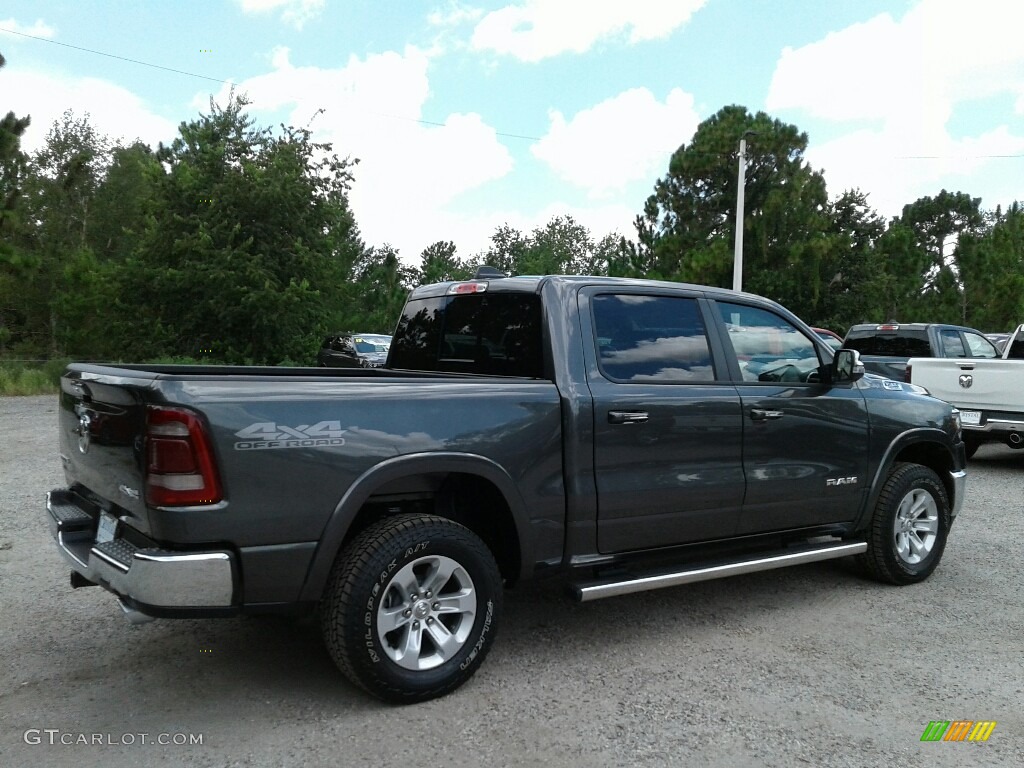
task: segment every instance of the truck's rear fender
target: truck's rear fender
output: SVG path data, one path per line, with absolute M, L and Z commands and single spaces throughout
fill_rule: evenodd
M 522 497 L 509 474 L 493 460 L 473 454 L 455 453 L 425 453 L 405 455 L 386 460 L 369 469 L 352 484 L 334 510 L 320 538 L 302 590 L 301 601 L 319 601 L 337 554 L 357 533 L 375 520 L 392 513 L 390 509 L 406 510 L 401 499 L 428 504 L 429 511 L 455 520 L 475 531 L 492 548 L 506 580 L 511 582 L 531 570 L 533 559 L 530 519 Z M 544 536 L 551 536 L 551 531 L 545 529 Z
M 955 514 L 962 504 L 962 484 L 958 489 L 954 474 L 958 466 L 963 468 L 964 460 L 961 455 L 959 463 L 947 446 L 948 434 L 937 428 L 915 428 L 901 433 L 891 441 L 875 471 L 865 505 L 853 529 L 862 530 L 869 524 L 883 486 L 894 465 L 903 462 L 920 464 L 935 471 L 946 490 L 951 509 Z

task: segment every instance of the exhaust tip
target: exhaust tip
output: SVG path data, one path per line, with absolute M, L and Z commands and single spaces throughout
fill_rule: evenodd
M 119 599 L 118 601 L 126 619 L 133 625 L 141 625 L 153 621 L 154 617 L 148 615 L 128 605 L 123 599 Z
M 1024 436 L 1016 432 L 1009 434 L 1008 441 L 1009 446 L 1015 448 L 1019 448 L 1024 447 Z

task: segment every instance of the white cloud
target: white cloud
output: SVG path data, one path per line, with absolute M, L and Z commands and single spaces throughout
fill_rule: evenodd
M 88 114 L 90 122 L 99 133 L 130 142 L 138 138 L 155 147 L 159 141 L 168 142 L 176 136 L 177 124 L 153 113 L 139 97 L 116 84 L 93 78 L 62 77 L 38 72 L 10 71 L 4 70 L 4 106 L 19 116 L 30 115 L 31 123 L 22 139 L 22 151 L 31 152 L 41 147 L 54 121 L 60 117 L 66 109 L 71 109 L 78 118 Z
M 17 20 L 12 17 L 5 20 L 0 20 L 0 36 L 4 36 L 10 38 L 14 38 L 18 35 L 10 35 L 8 31 L 47 39 L 51 39 L 55 36 L 56 32 L 54 28 L 47 24 L 41 19 L 37 19 L 35 23 L 31 26 L 22 25 Z
M 681 142 L 691 137 L 699 122 L 692 95 L 675 88 L 661 104 L 647 88 L 634 88 L 576 114 L 569 121 L 558 111 L 551 112 L 551 126 L 547 134 L 530 148 L 534 156 L 548 164 L 557 176 L 587 190 L 590 196 L 597 198 L 620 191 L 631 182 L 652 178 L 667 164 L 667 158 Z
M 941 0 L 923 0 L 897 20 L 886 13 L 829 35 L 800 49 L 785 48 L 774 73 L 765 106 L 772 111 L 792 110 L 817 119 L 850 126 L 851 133 L 808 150 L 807 157 L 812 164 L 825 169 L 832 193 L 855 186 L 872 193 L 873 204 L 888 215 L 898 213 L 902 205 L 962 178 L 968 192 L 985 196 L 985 205 L 995 204 L 985 191 L 972 188 L 967 174 L 980 175 L 1006 160 L 985 155 L 1016 154 L 1024 143 L 1024 137 L 1015 135 L 1005 126 L 991 125 L 977 136 L 955 137 L 950 128 L 955 112 L 995 96 L 1006 95 L 1017 100 L 1018 112 L 1024 104 L 1024 46 L 1020 42 L 1020 30 L 1024 28 L 1024 4 L 1005 0 L 977 0 L 969 5 Z
M 302 28 L 304 24 L 319 15 L 325 5 L 325 0 L 235 0 L 244 12 L 252 14 L 263 14 L 281 11 L 282 20 L 298 29 Z
M 272 52 L 273 71 L 238 83 L 237 89 L 251 99 L 250 109 L 261 122 L 260 112 L 286 111 L 286 120 L 296 125 L 306 125 L 319 108 L 325 110 L 310 123 L 317 141 L 332 141 L 336 152 L 360 159 L 350 200 L 364 239 L 371 245 L 389 243 L 399 248 L 405 261 L 415 261 L 424 247 L 439 239 L 453 239 L 453 216 L 445 213 L 445 206 L 457 197 L 511 172 L 512 157 L 495 133 L 477 114 L 449 114 L 440 126 L 420 122 L 429 93 L 428 55 L 412 46 L 403 53 L 389 52 L 361 58 L 352 56 L 342 68 L 324 68 L 292 65 L 288 49 L 280 48 Z M 223 104 L 227 96 L 226 86 L 216 98 Z M 205 105 L 205 96 L 196 99 Z
M 489 50 L 527 61 L 534 62 L 566 52 L 584 53 L 602 39 L 625 35 L 630 43 L 666 38 L 705 4 L 706 0 L 572 0 L 526 0 L 521 4 L 510 5 L 486 15 L 474 29 L 471 46 L 478 50 Z
M 986 209 L 1021 198 L 1020 185 L 997 180 L 1009 162 L 1005 156 L 1024 154 L 1024 137 L 1012 135 L 1004 125 L 976 137 L 954 140 L 948 137 L 940 144 L 932 144 L 931 155 L 910 144 L 899 146 L 893 144 L 893 135 L 885 130 L 859 130 L 820 145 L 811 144 L 806 153 L 807 161 L 815 168 L 824 169 L 829 189 L 834 196 L 843 190 L 857 187 L 870 194 L 871 205 L 886 216 L 899 215 L 903 206 L 923 196 L 934 196 L 942 188 L 982 196 Z
M 477 21 L 483 16 L 483 10 L 462 5 L 457 2 L 449 2 L 445 8 L 432 11 L 427 15 L 427 21 L 431 26 L 440 27 L 452 27 Z

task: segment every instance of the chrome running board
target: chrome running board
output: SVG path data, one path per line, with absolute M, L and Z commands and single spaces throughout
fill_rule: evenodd
M 583 582 L 572 586 L 576 599 L 582 602 L 662 588 L 779 568 L 788 566 L 839 558 L 864 553 L 867 549 L 867 542 L 843 542 L 825 545 L 816 544 L 804 549 L 790 549 L 773 553 L 759 555 L 753 558 L 715 564 L 699 563 L 681 570 L 643 575 L 632 578 Z

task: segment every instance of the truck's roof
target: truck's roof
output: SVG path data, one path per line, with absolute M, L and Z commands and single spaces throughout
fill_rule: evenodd
M 426 298 L 446 295 L 451 286 L 460 283 L 486 283 L 488 292 L 539 292 L 545 282 L 556 282 L 568 284 L 602 285 L 624 287 L 653 287 L 694 290 L 723 297 L 740 295 L 763 301 L 767 301 L 764 297 L 712 286 L 637 278 L 569 275 L 543 275 L 541 276 L 514 276 L 502 278 L 480 279 L 470 279 L 462 281 L 451 281 L 421 286 L 413 290 L 411 298 Z

